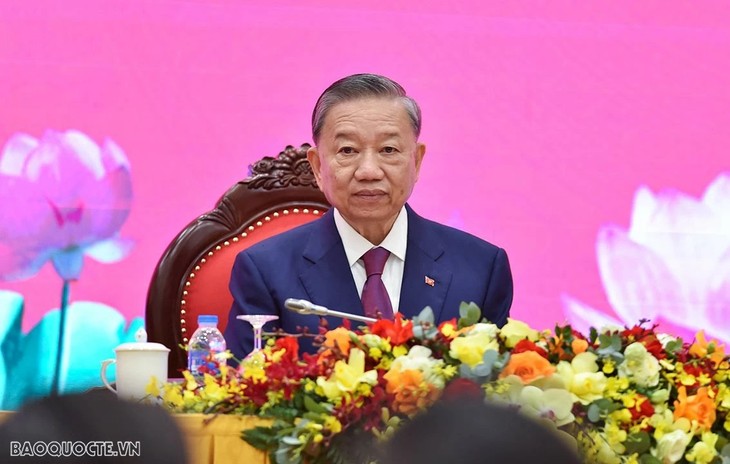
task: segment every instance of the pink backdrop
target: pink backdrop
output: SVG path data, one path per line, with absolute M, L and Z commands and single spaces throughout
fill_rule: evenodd
M 73 285 L 71 299 L 98 301 L 116 308 L 129 318 L 143 315 L 147 285 L 157 260 L 173 236 L 190 220 L 210 208 L 228 186 L 246 175 L 248 164 L 262 156 L 275 154 L 286 145 L 310 141 L 309 115 L 319 93 L 335 79 L 356 72 L 379 72 L 398 80 L 422 104 L 427 155 L 411 204 L 424 216 L 462 228 L 508 249 L 515 280 L 513 315 L 541 328 L 565 319 L 560 297 L 564 292 L 612 315 L 596 260 L 596 236 L 604 223 L 629 226 L 634 192 L 643 184 L 655 192 L 670 187 L 698 197 L 717 175 L 730 168 L 730 94 L 727 77 L 730 70 L 730 13 L 725 1 L 500 2 L 458 1 L 345 2 L 332 0 L 194 1 L 3 0 L 0 4 L 0 145 L 18 131 L 39 137 L 46 129 L 79 129 L 98 142 L 109 136 L 126 152 L 131 164 L 136 201 L 121 234 L 137 241 L 132 254 L 120 263 L 103 265 L 87 260 L 81 280 Z M 49 265 L 38 276 L 20 283 L 0 283 L 0 288 L 18 291 L 26 297 L 25 331 L 58 304 L 61 283 Z

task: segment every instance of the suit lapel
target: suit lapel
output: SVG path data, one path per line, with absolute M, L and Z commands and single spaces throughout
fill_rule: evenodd
M 310 265 L 300 272 L 300 279 L 312 303 L 324 306 L 334 310 L 355 314 L 363 315 L 364 311 L 352 276 L 342 242 L 335 225 L 331 209 L 316 224 L 304 249 L 303 256 Z M 340 324 L 340 319 L 332 319 L 331 323 Z
M 444 251 L 439 239 L 433 235 L 427 221 L 416 214 L 407 204 L 408 218 L 408 240 L 404 272 L 399 305 L 399 310 L 407 319 L 418 315 L 425 306 L 430 306 L 434 313 L 435 320 L 438 324 L 452 276 L 451 270 L 446 268 L 439 260 Z

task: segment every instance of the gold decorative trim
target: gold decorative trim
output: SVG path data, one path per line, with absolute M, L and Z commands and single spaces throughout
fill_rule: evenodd
M 317 216 L 322 213 L 317 209 L 311 210 L 307 208 L 302 209 L 296 208 L 291 209 L 293 210 L 285 209 L 280 212 L 274 212 L 269 216 L 265 216 L 262 221 L 258 221 L 253 225 L 248 226 L 246 230 L 240 234 L 240 239 L 238 235 L 225 240 L 206 253 L 204 258 L 201 258 L 198 263 L 194 266 L 194 271 L 200 271 L 202 265 L 207 262 L 207 257 L 213 257 L 215 252 L 219 251 L 226 247 L 230 246 L 231 242 L 235 243 L 248 237 L 249 233 L 269 222 L 280 217 L 289 215 L 291 212 L 295 214 L 303 213 L 304 214 L 311 214 Z M 186 299 L 180 299 L 180 315 L 181 333 L 184 334 L 187 332 L 186 327 L 188 325 L 186 317 L 187 313 L 185 308 L 187 304 Z M 193 271 L 189 276 L 184 285 L 185 288 L 182 293 L 184 297 L 188 296 L 188 289 L 192 284 L 192 280 L 196 277 Z M 188 337 L 182 336 L 183 344 L 187 344 L 189 341 Z

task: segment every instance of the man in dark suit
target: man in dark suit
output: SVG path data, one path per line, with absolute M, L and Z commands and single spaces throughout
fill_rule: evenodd
M 392 318 L 397 311 L 407 318 L 415 316 L 426 306 L 431 306 L 437 323 L 456 317 L 461 301 L 471 301 L 479 305 L 485 318 L 501 326 L 506 322 L 512 300 L 512 278 L 507 256 L 504 250 L 469 234 L 419 217 L 406 203 L 417 180 L 426 147 L 418 141 L 421 125 L 421 112 L 416 102 L 408 96 L 399 84 L 385 77 L 371 74 L 358 74 L 336 81 L 320 96 L 312 116 L 314 146 L 307 153 L 318 185 L 334 208 L 320 219 L 257 244 L 238 254 L 229 284 L 234 300 L 225 335 L 230 350 L 239 360 L 253 349 L 252 328 L 235 317 L 244 314 L 275 314 L 280 319 L 266 326 L 267 331 L 277 327 L 295 334 L 299 327 L 309 327 L 310 333 L 317 333 L 319 317 L 291 312 L 283 304 L 287 298 L 306 299 L 316 304 L 352 314 Z M 341 325 L 342 319 L 328 318 L 329 329 Z M 312 350 L 311 343 L 299 343 L 306 350 Z

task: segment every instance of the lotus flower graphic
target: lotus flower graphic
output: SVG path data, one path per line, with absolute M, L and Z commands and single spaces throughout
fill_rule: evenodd
M 129 164 L 124 152 L 108 138 L 101 147 L 83 133 L 71 130 L 64 132 L 49 130 L 39 140 L 27 134 L 18 133 L 12 136 L 0 154 L 0 281 L 24 279 L 35 275 L 46 262 L 51 261 L 63 282 L 59 315 L 55 369 L 51 389 L 52 394 L 60 393 L 66 330 L 66 320 L 71 282 L 77 280 L 82 269 L 84 256 L 88 255 L 101 262 L 114 262 L 123 258 L 131 248 L 131 242 L 117 238 L 118 232 L 128 216 L 132 201 L 132 187 Z
M 708 187 L 699 199 L 673 189 L 653 193 L 644 185 L 635 193 L 629 230 L 613 224 L 602 226 L 598 233 L 596 249 L 600 274 L 608 299 L 618 319 L 597 310 L 568 295 L 563 295 L 563 308 L 572 325 L 578 330 L 585 331 L 591 326 L 636 324 L 640 319 L 648 319 L 656 322 L 667 321 L 677 328 L 693 332 L 700 329 L 720 340 L 730 341 L 730 171 L 719 175 Z
M 128 161 L 123 151 L 112 141 L 107 139 L 101 148 L 83 133 L 76 131 L 61 132 L 49 130 L 39 140 L 20 132 L 11 137 L 0 154 L 0 280 L 16 280 L 31 277 L 37 273 L 45 262 L 51 261 L 63 280 L 76 280 L 80 274 L 85 254 L 101 262 L 114 262 L 124 257 L 131 248 L 131 242 L 117 238 L 117 233 L 129 214 L 132 200 L 132 186 Z

